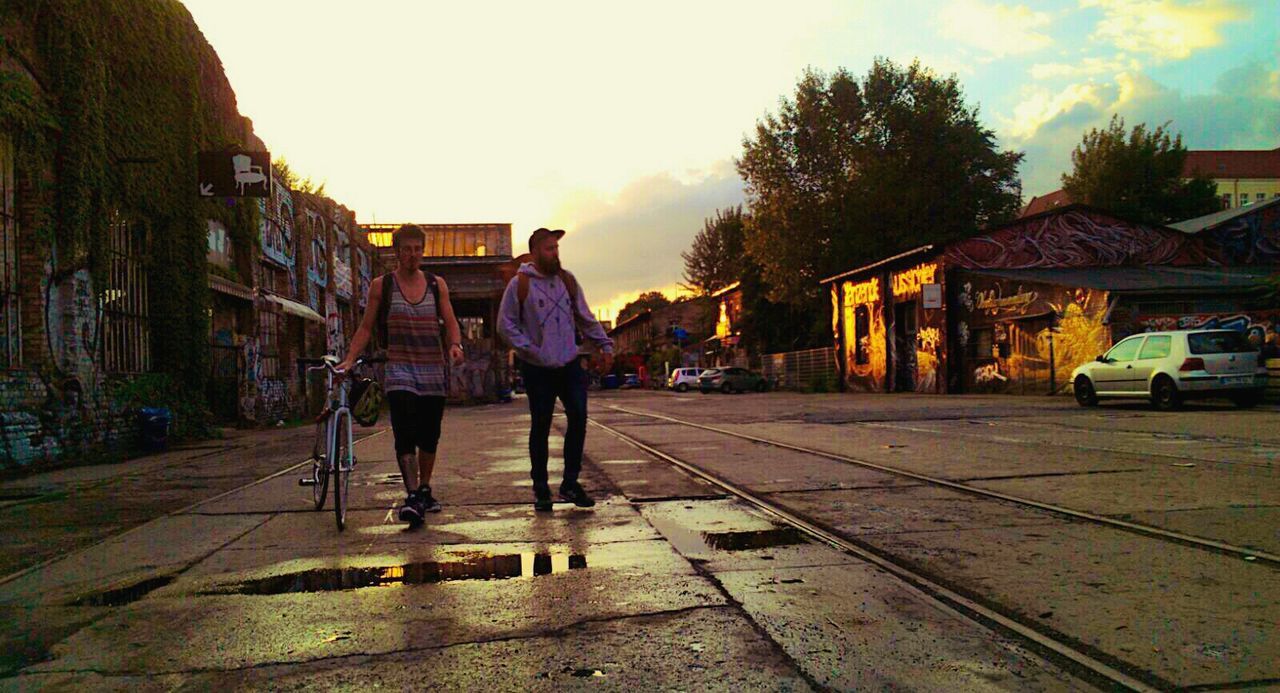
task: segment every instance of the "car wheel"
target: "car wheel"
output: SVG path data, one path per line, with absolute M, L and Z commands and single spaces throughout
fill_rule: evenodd
M 1181 397 L 1173 380 L 1164 374 L 1155 377 L 1151 387 L 1151 401 L 1154 408 L 1163 411 L 1169 411 L 1177 409 L 1181 404 Z
M 1076 378 L 1073 387 L 1075 398 L 1079 405 L 1083 407 L 1093 407 L 1098 405 L 1098 397 L 1090 380 L 1085 376 L 1081 375 Z
M 731 383 L 726 382 L 721 385 L 721 392 L 725 394 L 729 394 L 733 393 L 734 389 Z
M 680 383 L 676 385 L 675 390 L 680 393 L 688 392 L 689 386 L 685 383 Z
M 757 392 L 762 393 L 766 392 L 767 388 L 766 382 L 762 380 L 757 384 L 756 388 L 755 388 Z
M 1232 402 L 1239 408 L 1253 408 L 1259 405 L 1262 398 L 1260 393 L 1246 393 L 1244 394 L 1238 394 L 1231 397 Z

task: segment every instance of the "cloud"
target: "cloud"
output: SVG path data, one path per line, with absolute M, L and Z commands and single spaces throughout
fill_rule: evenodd
M 1030 69 L 1030 74 L 1034 80 L 1046 80 L 1062 78 L 1076 79 L 1104 75 L 1114 75 L 1123 71 L 1141 69 L 1138 61 L 1132 58 L 1127 58 L 1122 54 L 1109 59 L 1105 58 L 1087 57 L 1075 63 L 1042 63 L 1033 65 Z
M 1088 83 L 1071 84 L 1056 93 L 1042 87 L 1025 87 L 1023 100 L 1014 107 L 1013 118 L 1004 120 L 1006 133 L 1015 141 L 1030 139 L 1047 123 L 1073 117 L 1079 119 L 1080 115 L 1092 113 L 1114 98 L 1114 87 Z
M 995 58 L 1038 51 L 1052 45 L 1053 39 L 1038 30 L 1050 24 L 1051 18 L 1048 13 L 1033 11 L 1023 5 L 1010 6 L 999 3 L 989 4 L 976 0 L 955 0 L 938 13 L 939 31 L 943 37 L 972 46 Z
M 1217 79 L 1211 92 L 1203 94 L 1188 94 L 1157 82 L 1142 72 L 1127 72 L 1117 76 L 1111 84 L 1086 85 L 1088 97 L 1073 101 L 1059 94 L 1059 103 L 1065 105 L 1043 119 L 1031 133 L 1020 132 L 1011 142 L 1028 154 L 1022 172 L 1025 196 L 1038 195 L 1060 188 L 1060 175 L 1070 169 L 1070 154 L 1090 128 L 1104 128 L 1113 113 L 1125 118 L 1126 128 L 1142 122 L 1154 127 L 1169 122 L 1173 132 L 1181 134 L 1187 149 L 1272 149 L 1280 145 L 1275 123 L 1280 122 L 1280 70 L 1271 70 L 1259 63 L 1248 63 L 1223 72 Z
M 581 192 L 563 201 L 554 216 L 558 225 L 569 230 L 562 243 L 561 260 L 580 281 L 594 309 L 608 308 L 608 318 L 628 299 L 645 290 L 673 291 L 683 276 L 683 261 L 679 254 L 687 250 L 706 218 L 714 216 L 716 210 L 744 203 L 742 183 L 730 161 L 722 161 L 705 171 L 656 174 L 638 179 L 625 186 L 616 196 L 606 197 L 594 192 Z
M 1185 59 L 1197 50 L 1219 45 L 1223 40 L 1220 28 L 1225 24 L 1246 19 L 1249 14 L 1233 0 L 1202 0 L 1198 2 L 1179 2 L 1175 0 L 1081 0 L 1081 7 L 1102 9 L 1103 15 L 1090 39 L 1107 43 L 1125 51 L 1151 56 L 1157 59 Z

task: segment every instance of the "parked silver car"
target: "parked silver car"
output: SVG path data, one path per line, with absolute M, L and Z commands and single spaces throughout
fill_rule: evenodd
M 1266 385 L 1266 369 L 1260 361 L 1259 352 L 1242 332 L 1230 330 L 1181 330 L 1134 335 L 1121 341 L 1094 361 L 1077 367 L 1072 374 L 1075 398 L 1081 406 L 1095 406 L 1100 398 L 1148 398 L 1155 408 L 1165 410 L 1177 408 L 1185 399 L 1205 397 L 1228 397 L 1241 407 L 1254 406 L 1260 402 Z
M 698 383 L 698 378 L 705 369 L 694 367 L 673 369 L 668 380 L 668 388 L 680 392 L 685 392 L 692 387 L 697 387 Z
M 705 369 L 698 379 L 699 390 L 703 395 L 718 390 L 726 394 L 751 391 L 766 392 L 768 384 L 763 376 L 743 368 L 735 367 Z

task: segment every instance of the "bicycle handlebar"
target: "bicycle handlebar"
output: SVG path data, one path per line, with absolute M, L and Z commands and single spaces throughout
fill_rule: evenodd
M 328 370 L 336 374 L 344 373 L 335 367 L 340 362 L 334 357 L 328 356 L 320 358 L 300 358 L 296 359 L 296 364 L 307 366 L 307 372 L 322 370 Z M 368 357 L 361 357 L 357 359 L 354 365 L 356 367 L 361 365 L 383 363 L 387 361 L 386 356 Z

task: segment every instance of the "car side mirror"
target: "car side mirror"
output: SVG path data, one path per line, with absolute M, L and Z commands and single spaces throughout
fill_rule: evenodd
M 1102 363 L 1108 363 L 1109 359 L 1104 355 L 1100 355 L 1095 358 L 1095 361 Z

